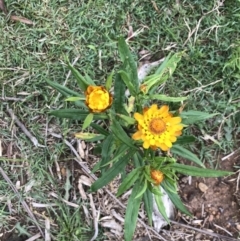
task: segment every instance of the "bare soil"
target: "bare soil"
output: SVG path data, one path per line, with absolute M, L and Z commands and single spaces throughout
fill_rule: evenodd
M 234 174 L 225 178 L 192 178 L 191 183 L 188 183 L 188 178 L 184 177 L 180 179 L 180 194 L 182 198 L 189 210 L 194 216 L 194 220 L 188 220 L 180 216 L 179 215 L 178 221 L 184 222 L 190 225 L 208 230 L 223 235 L 236 238 L 239 237 L 240 229 L 240 204 L 239 197 L 240 191 L 239 186 L 240 172 L 233 168 L 235 166 L 240 166 L 240 154 L 236 152 L 236 154 L 221 162 L 219 169 L 224 170 L 234 171 Z

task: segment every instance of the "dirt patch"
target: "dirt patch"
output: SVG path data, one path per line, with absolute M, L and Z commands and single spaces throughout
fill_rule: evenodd
M 189 210 L 194 216 L 194 220 L 188 220 L 181 217 L 179 220 L 187 223 L 193 226 L 206 229 L 222 235 L 228 236 L 239 237 L 240 229 L 239 231 L 240 217 L 240 205 L 238 197 L 240 191 L 238 189 L 237 185 L 238 185 L 240 173 L 233 168 L 240 165 L 240 157 L 239 153 L 222 162 L 219 169 L 233 171 L 236 173 L 226 178 L 192 178 L 190 185 L 187 176 L 180 179 L 180 194 L 182 198 Z

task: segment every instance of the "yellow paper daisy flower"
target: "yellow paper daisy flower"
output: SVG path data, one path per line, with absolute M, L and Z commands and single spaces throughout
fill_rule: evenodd
M 85 103 L 91 111 L 97 113 L 105 111 L 105 110 L 111 106 L 112 102 L 113 99 L 111 94 L 102 86 L 88 86 L 87 90 L 85 92 L 86 99 Z
M 156 148 L 158 147 L 164 151 L 168 150 L 172 147 L 172 143 L 178 139 L 176 137 L 182 134 L 181 130 L 183 129 L 183 125 L 181 123 L 181 117 L 173 117 L 169 111 L 169 107 L 165 105 L 161 106 L 159 110 L 158 107 L 155 103 L 149 108 L 145 108 L 142 114 L 138 113 L 134 113 L 134 117 L 138 123 L 138 131 L 131 136 L 135 140 L 143 140 L 143 146 L 145 149 L 152 148 Z
M 151 173 L 151 178 L 155 181 L 154 183 L 155 185 L 159 185 L 163 180 L 164 179 L 164 175 L 161 171 L 157 170 L 151 170 L 151 171 L 150 175 Z

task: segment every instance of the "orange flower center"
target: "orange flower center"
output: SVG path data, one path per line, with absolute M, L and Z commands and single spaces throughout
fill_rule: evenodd
M 155 118 L 151 120 L 149 124 L 149 128 L 153 134 L 158 134 L 158 135 L 162 133 L 166 130 L 166 125 L 164 121 L 160 118 Z

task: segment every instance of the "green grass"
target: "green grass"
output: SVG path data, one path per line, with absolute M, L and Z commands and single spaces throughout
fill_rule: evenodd
M 68 70 L 64 64 L 67 56 L 72 63 L 77 56 L 79 57 L 75 67 L 89 75 L 100 83 L 104 83 L 108 74 L 120 65 L 116 43 L 120 34 L 126 37 L 130 24 L 135 32 L 143 27 L 143 31 L 130 41 L 130 47 L 136 59 L 139 51 L 143 49 L 150 51 L 153 61 L 165 56 L 171 51 L 175 52 L 184 50 L 186 54 L 173 76 L 162 91 L 173 96 L 189 95 L 189 100 L 185 108 L 202 111 L 219 113 L 215 118 L 187 129 L 186 132 L 194 133 L 198 139 L 197 145 L 191 147 L 203 160 L 214 167 L 219 165 L 215 157 L 229 153 L 234 149 L 239 141 L 240 129 L 238 125 L 240 120 L 239 86 L 239 49 L 240 41 L 239 30 L 240 20 L 239 15 L 240 1 L 225 1 L 224 6 L 207 13 L 217 6 L 217 1 L 188 1 L 177 5 L 175 0 L 155 1 L 157 9 L 153 6 L 153 1 L 127 0 L 114 1 L 108 0 L 84 1 L 39 1 L 35 0 L 23 1 L 5 0 L 8 10 L 16 15 L 21 15 L 33 21 L 35 25 L 31 26 L 18 22 L 11 22 L 1 11 L 0 16 L 0 80 L 2 97 L 21 98 L 25 101 L 2 99 L 0 106 L 0 138 L 2 142 L 3 154 L 0 164 L 14 184 L 19 180 L 21 185 L 19 191 L 28 202 L 49 203 L 58 201 L 49 196 L 49 192 L 53 191 L 64 196 L 64 181 L 59 182 L 55 170 L 52 176 L 49 170 L 55 169 L 54 158 L 69 168 L 73 165 L 72 156 L 67 146 L 59 140 L 46 135 L 46 128 L 50 128 L 56 133 L 60 133 L 70 138 L 72 133 L 81 129 L 76 123 L 47 116 L 48 111 L 66 106 L 63 97 L 57 98 L 57 93 L 47 86 L 45 80 L 49 79 L 64 84 Z M 52 240 L 83 240 L 81 234 L 93 234 L 93 229 L 80 218 L 81 208 L 77 210 L 57 200 L 61 203 L 56 208 L 52 207 L 37 211 L 52 219 L 51 232 Z M 18 222 L 32 235 L 38 231 L 27 217 L 18 199 L 5 181 L 0 176 L 0 230 L 11 230 Z M 10 107 L 19 119 L 44 147 L 35 147 L 22 131 L 14 125 L 12 120 L 5 110 Z M 76 176 L 73 172 L 69 201 L 76 202 L 81 206 L 82 202 L 78 193 L 76 201 L 72 200 L 74 190 L 76 190 Z M 66 82 L 67 86 L 78 91 L 74 78 L 70 76 Z M 218 144 L 201 138 L 206 133 L 216 140 Z M 34 184 L 29 192 L 24 192 L 24 187 L 34 179 Z M 197 25 L 202 17 L 198 30 L 187 41 L 189 34 Z M 6 198 L 10 199 L 13 206 L 13 213 L 10 214 Z M 37 216 L 40 226 L 44 227 L 44 218 Z M 103 234 L 99 234 L 99 240 L 104 240 Z M 17 160 L 7 161 L 8 158 Z

